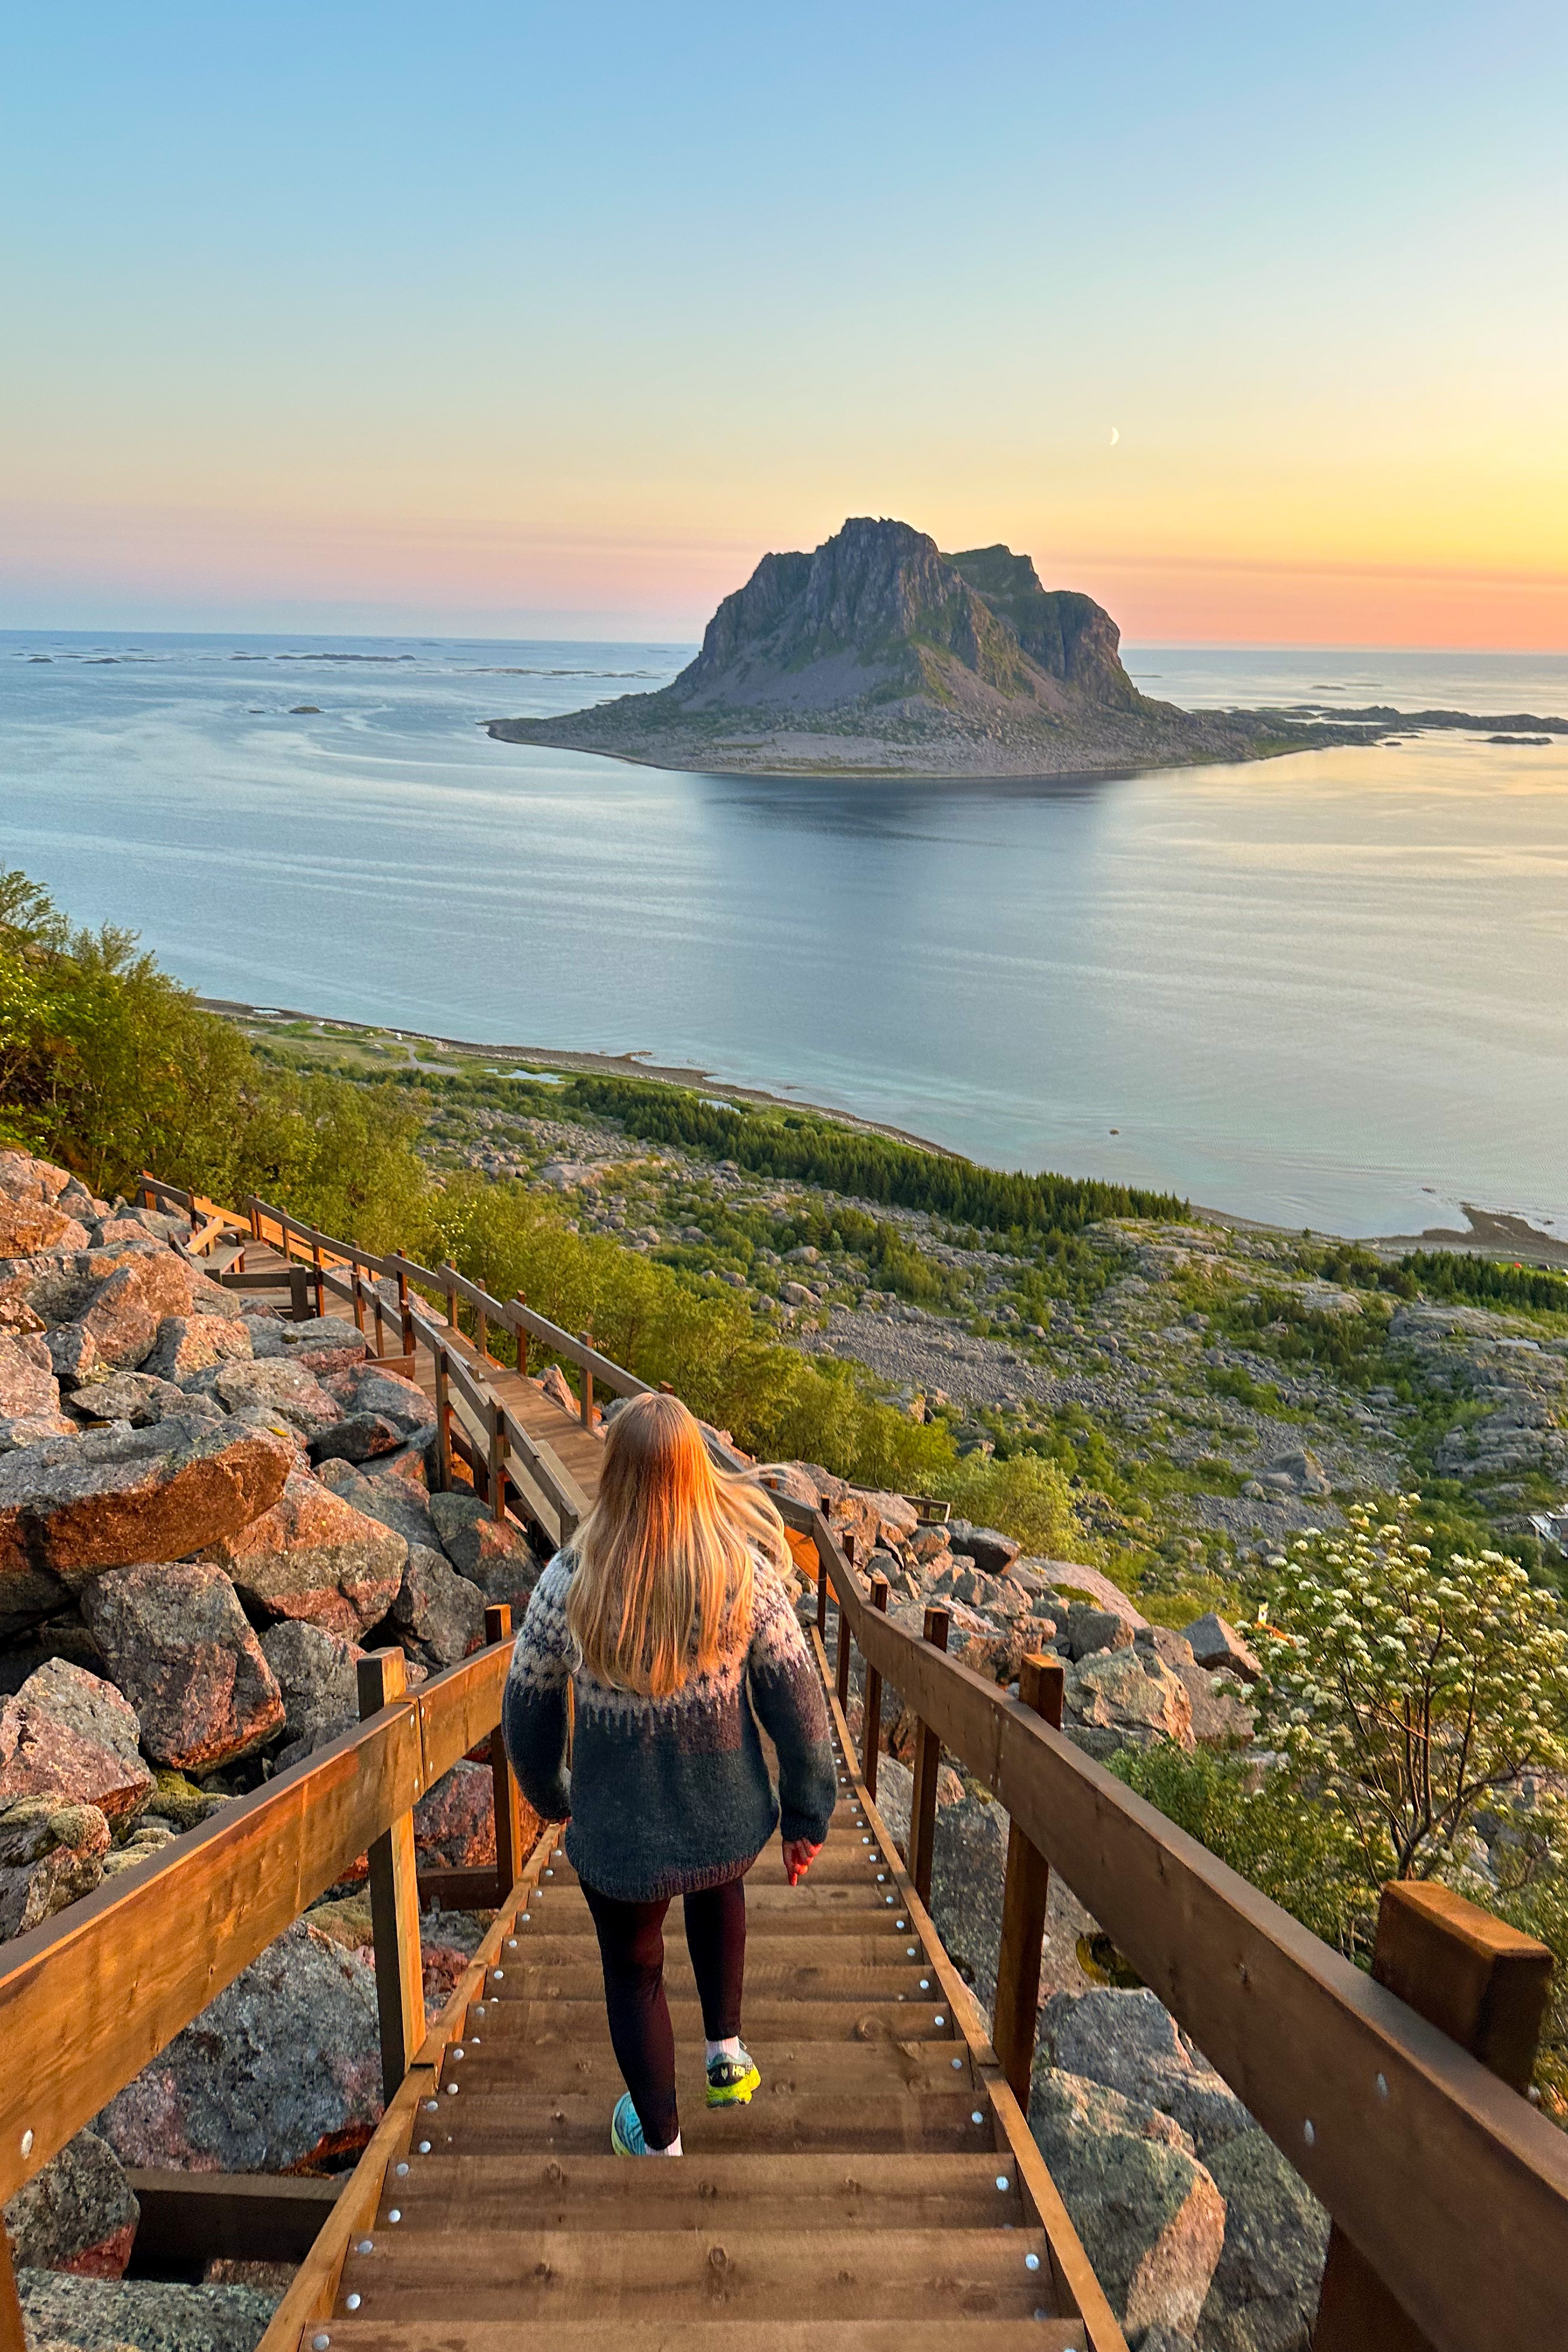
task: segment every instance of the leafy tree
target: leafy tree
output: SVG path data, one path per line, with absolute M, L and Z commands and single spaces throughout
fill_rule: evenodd
M 1286 1754 L 1295 1785 L 1315 1790 L 1352 1827 L 1368 1880 L 1448 1875 L 1479 1810 L 1517 1790 L 1527 1775 L 1568 1767 L 1568 1628 L 1555 1595 L 1532 1586 L 1523 1568 L 1494 1550 L 1436 1564 L 1414 1517 L 1419 1496 L 1399 1496 L 1385 1516 L 1367 1507 L 1352 1512 L 1346 1535 L 1309 1533 L 1276 1561 L 1251 1636 L 1267 1672 L 1260 1691 L 1260 1734 Z

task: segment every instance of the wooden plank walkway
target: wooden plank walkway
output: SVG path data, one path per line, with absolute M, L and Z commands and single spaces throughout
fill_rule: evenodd
M 841 1793 L 827 1846 L 802 1887 L 785 1885 L 778 1838 L 758 1861 L 750 1885 L 745 2033 L 764 2079 L 749 2107 L 712 2112 L 704 2104 L 702 2021 L 675 1910 L 666 1968 L 682 2073 L 684 2159 L 624 2160 L 609 2153 L 609 2113 L 622 2085 L 610 2047 L 596 1944 L 583 1895 L 559 1846 L 543 1854 L 463 2033 L 387 2156 L 375 2216 L 348 2252 L 331 2319 L 301 2334 L 302 2352 L 512 2352 L 512 2347 L 629 2342 L 647 2352 L 741 2322 L 759 2352 L 1014 2352 L 1091 2346 L 1073 2295 L 1097 2293 L 1074 2241 L 1040 2224 L 1055 2196 L 1032 2143 L 1019 2148 L 1017 2121 L 969 1999 L 915 1901 L 844 1745 L 841 1718 L 835 1731 Z
M 296 2352 L 589 2352 L 606 2343 L 663 2352 L 742 2324 L 752 2352 L 1122 2352 L 1124 2341 L 1006 2082 L 980 2014 L 946 1953 L 864 1788 L 815 1629 L 810 1634 L 831 1717 L 841 1792 L 827 1844 L 801 1886 L 787 1886 L 777 1834 L 749 1879 L 745 2035 L 763 2076 L 748 2107 L 707 2110 L 700 2011 L 675 1906 L 667 1928 L 667 1979 L 681 2074 L 684 2159 L 626 2160 L 609 2152 L 610 2114 L 623 2086 L 611 2050 L 598 1953 L 586 1902 L 562 1848 L 547 1836 L 507 1903 L 483 1991 L 415 2098 L 402 2098 L 377 2136 L 378 2190 L 365 2189 L 329 2314 L 288 2336 Z M 568 1467 L 589 1499 L 596 1493 L 602 1444 L 552 1400 L 451 1330 L 446 1339 Z M 245 1266 L 288 1280 L 283 1258 L 251 1243 Z M 413 1376 L 434 1395 L 434 1368 L 422 1349 Z

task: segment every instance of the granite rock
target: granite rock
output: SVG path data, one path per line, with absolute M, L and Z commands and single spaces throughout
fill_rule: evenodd
M 1145 1748 L 1165 1738 L 1189 1752 L 1194 1745 L 1191 1702 L 1184 1684 L 1152 1651 L 1127 1647 L 1095 1653 L 1068 1666 L 1065 1680 L 1063 1728 L 1089 1754 L 1103 1761 L 1127 1746 Z
M 288 1619 L 269 1628 L 261 1638 L 260 1650 L 282 1696 L 284 1738 L 288 1744 L 306 1743 L 304 1753 L 358 1717 L 356 1666 L 364 1651 L 342 1638 L 304 1620 Z
M 105 1573 L 85 1590 L 83 1615 L 107 1661 L 109 1673 L 137 1711 L 144 1750 L 155 1762 L 185 1771 L 203 1772 L 251 1753 L 284 1727 L 285 1711 L 278 1687 L 229 1579 L 217 1568 L 199 1562 L 141 1565 Z
M 111 1838 L 108 1820 L 96 1806 L 63 1801 L 55 1792 L 0 1802 L 0 1940 L 27 1932 L 99 1885 Z
M 454 1664 L 484 1643 L 486 1594 L 450 1566 L 444 1553 L 425 1546 L 411 1544 L 399 1593 L 390 1611 L 392 1621 L 407 1636 L 424 1663 L 437 1668 Z
M 277 1441 L 259 1432 L 171 1421 L 136 1432 L 119 1423 L 0 1457 L 0 1634 L 58 1612 L 92 1577 L 108 1568 L 138 1561 L 182 1558 L 236 1532 L 271 1507 L 281 1494 L 290 1458 Z
M 216 1363 L 249 1360 L 252 1354 L 250 1334 L 243 1320 L 228 1320 L 209 1313 L 168 1317 L 159 1327 L 154 1345 L 141 1368 L 147 1374 L 172 1383 Z
M 400 1535 L 361 1514 L 308 1475 L 290 1473 L 279 1499 L 233 1537 L 207 1549 L 204 1556 L 229 1574 L 246 1601 L 272 1617 L 302 1618 L 346 1639 L 355 1638 L 385 1617 L 401 1587 L 408 1546 Z
M 381 2066 L 373 1969 L 355 1954 L 338 1948 L 301 1918 L 273 1942 L 104 2109 L 94 2125 L 127 2166 L 244 2173 L 292 2169 L 362 2144 L 381 2110 Z
M 79 1321 L 95 1344 L 99 1360 L 120 1370 L 137 1369 L 152 1349 L 163 1319 L 190 1314 L 193 1278 L 188 1265 L 170 1249 L 156 1249 L 138 1255 L 110 1273 L 97 1289 Z
M 31 2268 L 18 2271 L 18 2289 L 32 2352 L 255 2352 L 280 2297 L 243 2284 L 192 2284 L 149 2279 L 110 2281 Z
M 1222 2251 L 1226 2218 L 1225 2201 L 1186 2137 L 1167 2116 L 1105 2087 L 1037 2062 L 1030 2099 L 1029 2122 L 1096 2273 L 1129 2336 L 1156 2325 L 1191 2336 Z
M 1264 2131 L 1256 2127 L 1226 2141 L 1209 2163 L 1215 2183 L 1226 2201 L 1227 2216 L 1222 2252 L 1196 2328 L 1200 2352 L 1310 2352 L 1327 2245 L 1330 2218 Z
M 142 1809 L 153 1787 L 153 1776 L 139 1755 L 140 1727 L 133 1709 L 114 1685 L 60 1657 L 40 1665 L 0 1708 L 0 1806 L 17 1797 L 42 1795 L 97 1808 L 111 1823 Z
M 14 2195 L 5 2207 L 5 2220 L 16 2265 L 107 2279 L 120 2278 L 129 2261 L 141 2209 L 120 2162 L 108 2144 L 90 2130 L 82 2130 Z

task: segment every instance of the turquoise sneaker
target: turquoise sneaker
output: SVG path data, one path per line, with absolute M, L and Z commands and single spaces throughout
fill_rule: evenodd
M 611 2144 L 613 2154 L 623 2157 L 643 2157 L 649 2154 L 642 2125 L 630 2094 L 624 2092 L 612 2111 L 611 2126 Z
M 709 2108 L 748 2104 L 755 2090 L 760 2086 L 760 2074 L 743 2044 L 737 2056 L 720 2055 L 706 2063 L 706 2103 Z

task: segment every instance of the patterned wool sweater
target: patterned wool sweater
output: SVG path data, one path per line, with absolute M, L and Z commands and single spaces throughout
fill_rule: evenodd
M 758 1561 L 750 1640 L 668 1698 L 658 1701 L 605 1685 L 578 1663 L 564 1612 L 574 1558 L 569 1549 L 557 1555 L 538 1581 L 519 1633 L 503 1700 L 504 1743 L 523 1793 L 545 1821 L 570 1819 L 565 1851 L 580 1878 L 612 1899 L 652 1901 L 723 1883 L 753 1858 L 780 1822 L 784 1838 L 824 1842 L 836 1797 L 836 1771 L 822 1690 L 779 1579 L 772 1565 Z M 759 1722 L 778 1749 L 779 1792 L 776 1799 L 759 1736 Z M 569 1684 L 574 1698 L 571 1769 L 566 1771 Z

